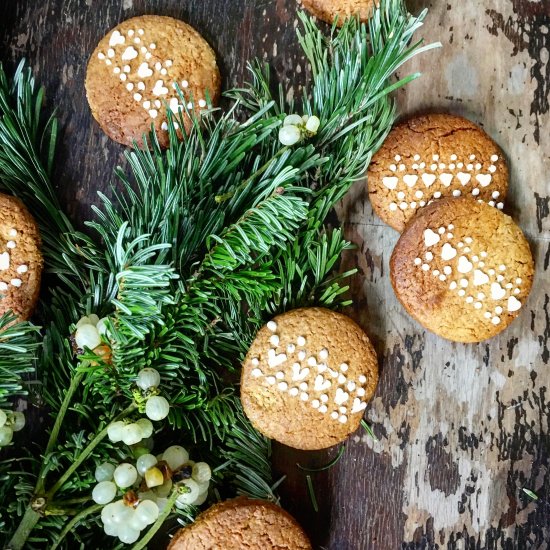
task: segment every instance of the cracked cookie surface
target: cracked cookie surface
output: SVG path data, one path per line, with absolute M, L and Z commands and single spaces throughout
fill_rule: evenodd
M 338 26 L 342 26 L 344 19 L 355 16 L 359 16 L 360 20 L 366 22 L 371 15 L 375 5 L 374 0 L 302 0 L 303 7 L 318 18 L 332 25 L 335 18 L 338 17 Z
M 280 507 L 266 501 L 241 497 L 216 504 L 198 516 L 194 523 L 180 530 L 173 539 L 167 550 L 311 550 L 311 544 L 296 520 Z
M 401 232 L 409 220 L 421 209 L 432 202 L 441 198 L 467 196 L 482 200 L 498 209 L 503 209 L 508 187 L 508 167 L 502 151 L 484 131 L 469 120 L 450 114 L 430 114 L 409 119 L 397 125 L 389 134 L 381 148 L 374 156 L 368 170 L 368 183 L 369 197 L 374 210 L 384 222 Z
M 494 336 L 503 330 L 517 317 L 529 294 L 534 276 L 534 264 L 529 245 L 521 230 L 510 217 L 483 202 L 467 198 L 447 198 L 433 203 L 419 212 L 406 228 L 395 247 L 390 260 L 390 274 L 395 293 L 409 314 L 427 329 L 444 338 L 459 342 L 478 342 Z
M 244 411 L 254 426 L 265 435 L 291 447 L 308 450 L 327 448 L 340 442 L 357 429 L 367 404 L 374 392 L 378 381 L 378 367 L 376 353 L 365 333 L 355 322 L 346 316 L 323 308 L 300 308 L 277 316 L 260 329 L 244 361 L 241 379 L 241 397 Z

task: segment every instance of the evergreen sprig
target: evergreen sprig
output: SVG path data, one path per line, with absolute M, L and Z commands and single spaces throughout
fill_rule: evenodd
M 345 304 L 347 273 L 335 274 L 342 251 L 350 247 L 340 230 L 325 226 L 328 213 L 364 171 L 395 119 L 395 107 L 389 93 L 418 75 L 391 82 L 394 71 L 423 48 L 410 40 L 425 14 L 415 19 L 406 12 L 400 0 L 384 0 L 367 27 L 352 19 L 326 37 L 305 14 L 299 39 L 312 68 L 313 81 L 301 98 L 301 114 L 316 115 L 322 120 L 319 130 L 292 147 L 283 147 L 276 136 L 285 116 L 295 111 L 295 102 L 287 102 L 282 85 L 274 95 L 267 66 L 251 64 L 252 83 L 226 94 L 235 104 L 226 114 L 210 109 L 180 141 L 173 122 L 183 125 L 182 115 L 168 114 L 170 145 L 164 152 L 153 133 L 146 148 L 127 152 L 128 172 L 116 169 L 120 186 L 113 187 L 112 200 L 100 193 L 101 207 L 94 207 L 95 219 L 87 223 L 92 236 L 76 231 L 60 207 L 51 179 L 58 123 L 42 116 L 43 91 L 37 87 L 29 70 L 21 65 L 11 81 L 0 67 L 0 186 L 23 199 L 39 223 L 44 242 L 44 256 L 53 281 L 40 306 L 43 342 L 35 352 L 42 397 L 53 420 L 48 446 L 37 453 L 19 448 L 22 457 L 42 454 L 44 459 L 24 460 L 18 470 L 9 463 L 0 466 L 0 516 L 9 539 L 21 515 L 22 519 L 10 545 L 20 549 L 29 528 L 28 548 L 59 547 L 92 544 L 114 549 L 118 545 L 100 532 L 97 507 L 75 510 L 74 502 L 89 502 L 96 463 L 125 458 L 131 451 L 105 439 L 105 426 L 115 418 L 137 418 L 144 399 L 135 386 L 135 375 L 144 367 L 155 367 L 163 377 L 159 391 L 168 398 L 172 407 L 161 437 L 196 446 L 195 453 L 215 467 L 216 492 L 224 496 L 241 493 L 277 501 L 271 469 L 269 441 L 255 431 L 241 409 L 235 371 L 259 328 L 271 316 L 291 308 L 313 304 L 336 308 Z M 76 356 L 70 337 L 80 316 L 93 313 L 109 318 L 103 345 L 109 354 L 88 351 Z M 171 516 L 188 524 L 198 511 L 192 507 Z M 43 497 L 46 517 L 41 519 L 34 508 Z

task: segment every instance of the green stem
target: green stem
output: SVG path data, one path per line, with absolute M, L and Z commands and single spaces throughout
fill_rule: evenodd
M 6 548 L 6 550 L 21 550 L 23 547 L 32 530 L 40 518 L 40 514 L 33 510 L 29 504 L 17 529 Z
M 44 455 L 46 457 L 52 452 L 57 442 L 57 439 L 62 426 L 63 421 L 74 394 L 80 385 L 80 384 L 85 373 L 77 373 L 72 379 L 69 387 L 66 393 L 58 413 L 52 430 L 48 442 Z M 47 474 L 46 464 L 43 462 L 39 475 L 35 489 L 35 494 L 42 494 L 44 491 L 46 472 Z
M 174 505 L 180 493 L 179 492 L 177 486 L 170 496 L 162 512 L 154 523 L 147 532 L 145 536 L 134 545 L 130 550 L 140 550 L 146 547 L 147 544 L 153 537 L 162 525 L 171 512 Z
M 66 525 L 56 539 L 53 544 L 50 548 L 50 550 L 54 550 L 59 547 L 60 544 L 69 532 L 77 525 L 80 520 L 89 515 L 99 511 L 103 508 L 103 505 L 95 504 L 83 510 L 78 514 L 69 522 Z
M 107 429 L 109 424 L 107 424 L 92 440 L 77 458 L 47 493 L 46 494 L 47 501 L 51 500 L 54 495 L 88 457 L 99 443 L 104 439 L 107 434 Z M 137 406 L 133 403 L 112 420 L 117 421 L 127 416 L 136 410 Z

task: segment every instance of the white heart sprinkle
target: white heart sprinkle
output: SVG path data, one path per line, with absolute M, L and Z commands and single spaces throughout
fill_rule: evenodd
M 337 405 L 340 405 L 347 401 L 349 397 L 349 393 L 345 392 L 340 388 L 338 388 L 336 392 L 335 398 L 334 400 Z
M 436 233 L 430 229 L 426 229 L 424 232 L 424 237 L 425 245 L 428 247 L 432 246 L 436 244 L 440 241 L 440 236 Z
M 315 379 L 314 388 L 315 391 L 323 391 L 330 388 L 331 384 L 331 380 L 325 380 L 322 375 L 318 375 Z
M 493 300 L 499 300 L 501 299 L 505 296 L 506 292 L 504 288 L 498 283 L 495 282 L 491 284 L 491 296 Z
M 270 367 L 274 367 L 278 366 L 282 364 L 287 360 L 287 356 L 283 353 L 278 355 L 275 354 L 275 350 L 271 349 L 270 349 L 268 353 L 268 364 Z
M 422 175 L 422 180 L 426 186 L 426 187 L 430 187 L 435 181 L 436 179 L 436 175 L 432 174 L 428 174 L 426 173 Z
M 251 376 L 256 378 L 262 376 L 262 374 L 263 374 L 261 370 L 257 368 L 256 368 L 251 371 Z
M 412 187 L 415 185 L 418 179 L 418 176 L 416 175 L 412 175 L 408 174 L 403 176 L 403 180 L 407 186 Z
M 130 46 L 126 48 L 121 57 L 123 61 L 126 61 L 131 60 L 137 57 L 138 56 L 138 52 L 137 51 L 133 46 Z
M 490 174 L 478 174 L 477 176 L 476 174 L 476 179 L 480 184 L 482 187 L 486 187 L 490 184 L 492 179 L 492 175 Z
M 351 410 L 351 414 L 359 412 L 365 409 L 367 405 L 367 403 L 366 402 L 362 402 L 359 398 L 354 398 L 353 405 Z
M 471 271 L 474 265 L 470 262 L 468 260 L 465 256 L 460 256 L 459 259 L 457 268 L 460 273 L 467 273 Z
M 125 37 L 117 30 L 115 30 L 110 37 L 109 46 L 114 46 L 122 44 L 124 44 L 125 40 Z
M 168 88 L 163 85 L 163 80 L 157 80 L 154 87 L 152 91 L 153 94 L 158 96 L 161 95 L 166 95 L 168 92 Z
M 464 186 L 465 185 L 471 180 L 471 175 L 467 173 L 461 172 L 460 171 L 457 175 L 457 177 L 462 185 Z
M 399 180 L 398 179 L 397 177 L 384 177 L 382 181 L 384 186 L 391 190 L 395 189 Z
M 292 380 L 295 381 L 299 381 L 303 380 L 308 377 L 310 370 L 308 367 L 301 369 L 301 365 L 298 363 L 294 363 L 292 366 Z
M 137 73 L 140 78 L 146 78 L 152 76 L 153 72 L 149 67 L 148 63 L 144 62 L 139 67 Z
M 178 98 L 173 97 L 172 99 L 171 97 L 169 104 L 170 108 L 173 113 L 177 114 L 179 110 L 179 107 Z M 275 322 L 275 326 L 276 328 L 276 324 Z
M 449 243 L 445 243 L 442 249 L 441 253 L 441 257 L 444 261 L 448 261 L 454 258 L 457 254 L 457 253 L 456 249 L 452 247 Z
M 448 187 L 451 183 L 453 178 L 453 175 L 452 174 L 444 173 L 439 176 L 439 177 L 444 186 Z
M 510 296 L 508 300 L 508 302 L 507 307 L 509 312 L 513 312 L 519 310 L 521 307 L 521 302 L 514 297 L 515 296 Z
M 489 278 L 487 274 L 478 269 L 475 269 L 474 272 L 474 280 L 473 278 L 474 285 L 479 286 L 485 284 L 489 282 Z
M 0 270 L 4 270 L 9 269 L 10 263 L 10 254 L 7 252 L 3 252 L 5 253 L 0 254 Z

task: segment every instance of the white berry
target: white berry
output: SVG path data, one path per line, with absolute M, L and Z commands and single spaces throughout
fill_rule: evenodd
M 76 323 L 76 327 L 79 328 L 82 326 L 92 324 L 88 316 L 84 316 Z
M 162 458 L 168 465 L 172 470 L 176 470 L 189 460 L 189 455 L 186 449 L 180 446 L 175 445 L 168 448 L 163 452 Z
M 96 467 L 95 474 L 95 479 L 99 482 L 106 481 L 110 481 L 113 479 L 113 475 L 115 470 L 115 465 L 108 463 L 102 463 Z
M 139 457 L 136 464 L 137 470 L 140 475 L 144 475 L 147 470 L 157 464 L 157 459 L 154 455 L 150 454 L 144 454 Z
M 149 419 L 145 418 L 140 418 L 136 423 L 139 428 L 140 428 L 142 437 L 143 439 L 147 439 L 148 438 L 152 435 L 153 431 L 153 425 Z
M 13 436 L 13 431 L 10 427 L 6 426 L 2 426 L 0 429 L 0 447 L 6 446 L 10 444 L 12 440 Z
M 307 120 L 306 125 L 306 129 L 310 132 L 315 134 L 318 130 L 320 125 L 320 119 L 316 116 L 312 116 Z
M 123 524 L 119 527 L 118 532 L 118 537 L 120 541 L 126 544 L 133 544 L 139 537 L 141 531 L 134 529 L 128 525 Z
M 132 486 L 136 482 L 138 474 L 136 468 L 132 465 L 128 463 L 122 463 L 115 469 L 114 474 L 114 480 L 117 485 L 122 488 L 126 488 Z
M 105 335 L 107 331 L 107 327 L 106 322 L 108 318 L 105 317 L 100 319 L 99 320 L 97 324 L 96 327 L 100 335 Z
M 88 317 L 89 321 L 89 325 L 90 324 L 94 326 L 97 326 L 99 319 L 98 315 L 94 314 L 90 314 Z
M 176 506 L 181 505 L 190 505 L 196 500 L 200 493 L 199 485 L 192 479 L 188 479 L 183 482 L 184 486 L 188 492 L 179 495 L 176 501 Z
M 145 368 L 140 370 L 137 376 L 136 384 L 143 390 L 148 390 L 148 389 L 157 387 L 160 383 L 160 375 L 156 369 L 152 368 Z
M 290 125 L 288 126 L 284 126 L 280 128 L 278 137 L 281 143 L 286 146 L 291 146 L 295 144 L 300 141 L 301 137 L 301 132 L 296 126 Z
M 207 500 L 208 496 L 208 492 L 207 491 L 203 491 L 205 492 L 200 493 L 196 499 L 193 503 L 193 505 L 198 506 L 202 505 Z
M 111 422 L 107 428 L 107 434 L 111 442 L 115 443 L 121 441 L 124 433 L 125 423 L 121 421 Z
M 292 114 L 287 116 L 286 116 L 283 122 L 283 126 L 287 126 L 291 125 L 295 126 L 299 125 L 303 123 L 303 118 L 296 114 Z
M 100 336 L 95 326 L 88 324 L 84 324 L 77 329 L 75 335 L 75 339 L 76 345 L 80 348 L 84 349 L 86 347 L 92 350 L 100 345 L 101 341 Z
M 117 489 L 116 485 L 111 481 L 100 481 L 94 488 L 92 492 L 92 499 L 98 504 L 104 505 L 110 503 L 114 499 L 116 495 Z
M 155 522 L 159 515 L 159 510 L 157 504 L 151 500 L 147 500 L 140 503 L 136 509 L 136 515 L 145 525 L 149 525 Z
M 129 445 L 133 445 L 141 441 L 142 435 L 141 429 L 136 423 L 132 423 L 125 426 L 122 431 L 122 440 L 125 444 Z
M 212 476 L 210 467 L 207 463 L 203 462 L 198 462 L 193 466 L 192 471 L 192 478 L 199 483 L 208 482 Z
M 23 429 L 26 423 L 26 421 L 24 413 L 17 411 L 13 413 L 13 420 L 12 431 L 17 432 Z
M 5 412 L 2 410 L 0 410 L 0 427 L 4 426 L 7 420 L 7 416 Z
M 162 485 L 155 487 L 154 491 L 159 498 L 166 498 L 170 494 L 173 484 L 171 479 L 167 479 Z
M 169 403 L 164 397 L 160 396 L 151 396 L 147 401 L 145 410 L 146 414 L 151 420 L 158 421 L 164 419 L 168 415 L 169 411 Z

